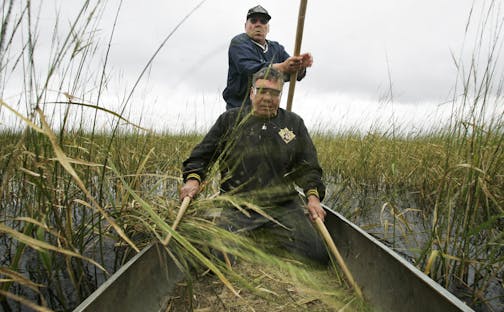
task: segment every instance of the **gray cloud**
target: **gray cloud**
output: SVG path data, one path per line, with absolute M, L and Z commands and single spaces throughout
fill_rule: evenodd
M 313 53 L 316 62 L 303 84 L 320 92 L 348 92 L 378 98 L 389 86 L 389 72 L 397 99 L 407 101 L 445 101 L 456 77 L 455 67 L 451 59 L 451 52 L 460 54 L 464 41 L 464 31 L 468 18 L 472 1 L 355 1 L 344 3 L 329 1 L 310 2 L 307 10 L 302 49 Z M 155 61 L 150 73 L 154 81 L 176 86 L 180 81 L 192 84 L 194 89 L 221 90 L 225 87 L 227 60 L 227 44 L 232 36 L 242 31 L 246 9 L 256 4 L 250 1 L 221 1 L 206 1 L 175 33 L 169 40 Z M 175 2 L 148 1 L 144 3 L 128 2 L 124 6 L 114 45 L 114 65 L 133 75 L 137 74 L 164 38 L 198 1 Z M 272 14 L 270 38 L 281 42 L 289 52 L 293 50 L 299 3 L 285 0 L 261 2 Z
M 466 28 L 473 0 L 426 1 L 400 0 L 374 1 L 370 0 L 338 1 L 320 0 L 309 2 L 305 22 L 302 51 L 312 53 L 315 61 L 307 76 L 297 87 L 297 97 L 308 103 L 315 93 L 318 99 L 329 100 L 332 93 L 347 101 L 379 101 L 385 97 L 391 86 L 395 101 L 399 103 L 417 104 L 429 102 L 440 103 L 451 98 L 458 73 L 451 55 L 467 69 L 472 59 L 471 54 L 478 52 L 479 67 L 484 67 L 492 32 L 496 33 L 495 25 L 502 20 L 502 15 L 493 14 L 488 20 L 484 43 L 477 42 L 487 3 L 475 3 L 467 33 Z M 210 95 L 205 100 L 219 101 L 219 94 L 225 87 L 227 71 L 227 46 L 233 36 L 243 31 L 246 11 L 259 3 L 255 1 L 207 0 L 175 31 L 158 54 L 141 83 L 141 87 L 156 93 L 149 95 L 159 103 L 173 103 L 169 98 L 181 91 L 197 99 L 200 94 Z M 165 38 L 190 11 L 199 4 L 200 0 L 172 1 L 153 0 L 139 1 L 123 1 L 112 43 L 108 66 L 110 85 L 121 84 L 120 94 L 132 86 L 148 62 Z M 291 0 L 265 0 L 260 2 L 272 15 L 269 38 L 283 44 L 288 52 L 293 52 L 299 3 Z M 49 50 L 55 11 L 60 7 L 60 32 L 64 34 L 82 4 L 74 1 L 46 0 L 50 4 L 42 11 L 39 55 L 46 55 L 41 49 Z M 118 4 L 116 1 L 108 1 L 95 38 L 100 40 L 98 59 L 103 60 Z M 496 74 L 504 72 L 501 59 L 497 64 Z M 183 101 L 184 95 L 178 94 L 177 101 Z M 96 62 L 96 73 L 100 70 L 100 62 Z M 220 103 L 214 103 L 215 107 L 225 107 Z

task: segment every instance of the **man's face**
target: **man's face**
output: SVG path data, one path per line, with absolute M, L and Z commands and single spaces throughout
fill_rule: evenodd
M 272 81 L 264 79 L 258 79 L 252 89 L 250 93 L 250 98 L 252 103 L 253 111 L 254 115 L 260 117 L 266 118 L 270 118 L 276 116 L 279 106 L 281 97 L 282 87 L 282 81 Z
M 264 44 L 265 42 L 266 36 L 269 31 L 269 24 L 267 18 L 261 14 L 256 14 L 258 15 L 253 15 L 248 18 L 245 24 L 245 30 L 248 36 L 258 43 Z

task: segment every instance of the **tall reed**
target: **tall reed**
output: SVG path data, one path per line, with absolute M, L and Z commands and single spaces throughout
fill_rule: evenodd
M 106 88 L 108 50 L 103 59 L 98 54 L 97 25 L 104 8 L 102 1 L 85 1 L 63 37 L 58 36 L 63 26 L 59 20 L 55 23 L 49 64 L 39 64 L 37 5 L 30 1 L 20 3 L 4 0 L 0 44 L 0 97 L 4 97 L 13 77 L 22 77 L 20 96 L 1 100 L 0 115 L 14 119 L 15 127 L 0 132 L 0 252 L 0 303 L 5 311 L 15 310 L 24 305 L 42 311 L 49 309 L 70 309 L 88 295 L 137 250 L 152 240 L 173 233 L 178 251 L 196 264 L 206 264 L 219 274 L 226 269 L 221 263 L 208 262 L 203 250 L 213 247 L 225 248 L 217 240 L 207 243 L 205 238 L 226 236 L 202 221 L 198 213 L 223 199 L 203 199 L 192 207 L 178 234 L 169 227 L 178 207 L 177 188 L 180 182 L 180 164 L 202 136 L 195 134 L 154 133 L 131 124 L 123 115 L 127 103 L 121 103 L 117 113 L 102 102 Z M 493 18 L 491 9 L 481 19 L 494 27 L 490 47 L 482 63 L 484 41 L 476 44 L 469 65 L 454 57 L 455 64 L 459 70 L 460 95 L 454 96 L 452 118 L 446 126 L 422 133 L 407 133 L 395 125 L 388 131 L 373 129 L 364 134 L 352 130 L 334 135 L 321 133 L 313 135 L 326 180 L 330 186 L 326 201 L 375 234 L 380 234 L 402 253 L 433 278 L 454 291 L 463 286 L 474 306 L 485 301 L 488 289 L 503 270 L 504 166 L 503 144 L 502 77 L 497 68 L 500 53 L 502 20 Z M 275 266 L 284 265 L 278 259 L 266 256 L 250 242 L 229 236 L 229 240 L 247 247 L 247 252 L 229 250 L 245 258 Z M 102 59 L 100 72 L 89 70 L 87 65 Z M 99 124 L 103 117 L 110 118 L 111 129 L 103 129 Z M 91 111 L 94 118 L 88 119 L 84 113 Z M 481 41 L 486 33 L 482 27 Z
M 366 134 L 349 131 L 336 137 L 322 134 L 316 140 L 328 181 L 336 183 L 328 199 L 366 228 L 390 241 L 391 245 L 411 259 L 417 266 L 443 285 L 452 290 L 475 307 L 496 304 L 499 299 L 491 297 L 504 295 L 497 282 L 504 272 L 503 236 L 504 204 L 504 114 L 502 61 L 499 57 L 502 51 L 502 33 L 504 21 L 492 0 L 477 20 L 482 24 L 475 26 L 473 20 L 468 22 L 466 33 L 475 28 L 479 32 L 468 62 L 462 50 L 460 58 L 454 57 L 454 64 L 459 71 L 454 93 L 451 118 L 443 125 L 428 132 L 408 133 L 393 125 L 394 131 L 371 130 Z
M 204 227 L 199 223 L 187 232 L 181 227 L 182 236 L 169 227 L 177 206 L 177 187 L 180 181 L 180 164 L 201 137 L 193 135 L 159 135 L 130 123 L 123 115 L 129 100 L 143 73 L 117 112 L 103 105 L 102 96 L 106 89 L 108 50 L 98 73 L 89 65 L 97 62 L 100 41 L 96 38 L 99 21 L 104 9 L 104 2 L 99 1 L 84 1 L 68 30 L 61 38 L 62 27 L 58 15 L 54 25 L 51 52 L 46 65 L 38 54 L 39 13 L 42 7 L 32 2 L 5 2 L 0 44 L 1 87 L 2 96 L 18 77 L 23 86 L 19 96 L 0 101 L 1 114 L 16 121 L 1 133 L 0 245 L 3 256 L 0 260 L 0 303 L 4 311 L 19 311 L 23 306 L 39 311 L 72 309 L 94 290 L 141 247 L 153 240 L 171 234 L 175 242 L 170 245 L 188 261 L 202 264 L 211 269 L 230 289 L 234 287 L 222 273 L 223 266 L 209 260 L 200 249 L 207 244 L 208 233 L 200 238 L 196 236 Z M 103 117 L 110 119 L 111 129 L 102 129 Z M 263 260 L 281 266 L 282 262 L 263 255 Z M 240 281 L 239 276 L 228 271 L 235 281 Z M 185 224 L 191 224 L 190 213 Z M 240 237 L 229 237 L 238 243 Z M 252 246 L 251 251 L 260 252 Z

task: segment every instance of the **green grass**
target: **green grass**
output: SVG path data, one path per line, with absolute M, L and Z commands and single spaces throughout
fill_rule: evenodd
M 478 300 L 491 278 L 502 269 L 502 231 L 504 176 L 502 144 L 503 131 L 485 131 L 462 139 L 444 132 L 415 137 L 393 138 L 377 133 L 360 136 L 354 134 L 333 136 L 318 134 L 314 138 L 325 173 L 325 180 L 340 190 L 329 195 L 325 202 L 357 221 L 360 214 L 375 213 L 385 204 L 394 208 L 389 226 L 397 226 L 396 239 L 406 236 L 415 236 L 414 226 L 404 215 L 408 209 L 417 209 L 430 232 L 425 238 L 410 247 L 417 256 L 415 263 L 422 271 L 427 269 L 430 276 L 449 288 L 455 280 L 469 284 Z M 52 270 L 72 272 L 69 276 L 82 300 L 97 284 L 85 285 L 89 259 L 72 257 L 64 252 L 76 251 L 85 256 L 89 250 L 97 251 L 90 257 L 99 263 L 104 263 L 105 241 L 109 239 L 118 242 L 125 242 L 111 227 L 59 160 L 49 139 L 42 133 L 28 130 L 23 133 L 8 132 L 0 134 L 2 145 L 2 224 L 18 232 L 55 246 L 55 250 L 48 250 L 32 242 L 21 241 L 14 237 L 9 243 L 15 252 L 11 262 L 6 268 L 17 270 L 21 256 L 29 247 L 38 250 L 42 272 L 47 274 L 44 278 L 51 279 Z M 88 134 L 81 132 L 69 132 L 58 139 L 60 146 L 89 193 L 124 233 L 128 237 L 133 237 L 140 248 L 157 235 L 163 239 L 167 230 L 162 228 L 174 220 L 178 203 L 177 188 L 180 184 L 180 165 L 195 144 L 201 139 L 200 135 L 153 134 L 140 131 L 136 133 L 117 133 L 113 139 L 110 134 Z M 380 206 L 359 207 L 362 211 L 355 215 L 354 195 L 363 200 L 371 195 L 376 197 Z M 188 222 L 180 228 L 182 236 L 199 245 L 198 223 L 187 232 Z M 402 198 L 412 194 L 415 206 L 402 206 Z M 110 270 L 115 271 L 128 256 L 118 253 L 116 263 Z M 477 280 L 470 282 L 468 278 L 469 269 L 475 271 Z M 197 217 L 197 211 L 189 211 L 187 215 Z M 11 284 L 3 283 L 5 292 Z M 88 283 L 97 283 L 95 278 Z M 61 261 L 62 257 L 72 261 Z
M 201 221 L 199 208 L 212 207 L 216 190 L 212 182 L 188 212 L 176 234 L 170 228 L 178 208 L 178 188 L 181 182 L 180 165 L 203 135 L 186 133 L 177 134 L 148 131 L 129 122 L 125 116 L 132 95 L 146 70 L 142 72 L 129 94 L 116 111 L 106 108 L 102 100 L 107 91 L 109 49 L 97 56 L 98 45 L 103 44 L 96 36 L 104 2 L 86 0 L 66 31 L 59 19 L 55 22 L 51 51 L 46 63 L 38 58 L 37 9 L 32 2 L 23 2 L 14 10 L 15 1 L 4 1 L 0 42 L 0 99 L 10 84 L 9 77 L 23 77 L 16 90 L 21 95 L 0 101 L 0 115 L 15 119 L 15 127 L 5 127 L 0 134 L 0 247 L 3 255 L 0 264 L 0 304 L 7 312 L 25 304 L 39 311 L 46 309 L 68 310 L 80 302 L 139 249 L 153 239 L 161 239 L 172 233 L 178 252 L 187 256 L 188 262 L 209 267 L 231 290 L 241 279 L 226 270 L 222 263 L 206 258 L 207 240 L 219 230 Z M 504 166 L 503 142 L 502 79 L 497 69 L 501 33 L 498 25 L 488 33 L 483 26 L 468 66 L 453 56 L 458 72 L 456 91 L 462 95 L 453 98 L 453 112 L 450 120 L 429 132 L 409 134 L 392 125 L 392 131 L 371 130 L 367 133 L 350 130 L 336 134 L 314 133 L 313 136 L 329 191 L 325 202 L 366 229 L 380 232 L 396 250 L 409 255 L 417 267 L 449 289 L 466 286 L 468 303 L 475 306 L 489 299 L 484 295 L 491 282 L 503 272 Z M 284 265 L 276 258 L 267 256 L 249 242 L 219 232 L 218 235 L 248 248 L 232 251 L 246 259 L 274 267 Z M 486 118 L 489 107 L 497 107 L 491 118 Z M 99 71 L 92 70 L 90 64 L 101 63 Z M 105 129 L 100 122 L 104 116 L 109 120 Z M 304 273 L 293 269 L 293 276 L 302 277 Z M 495 19 L 482 17 L 486 26 Z M 487 17 L 495 17 L 491 6 Z M 25 263 L 25 259 L 33 259 L 29 268 Z M 148 69 L 159 49 L 147 63 Z M 113 32 L 106 43 L 112 42 Z

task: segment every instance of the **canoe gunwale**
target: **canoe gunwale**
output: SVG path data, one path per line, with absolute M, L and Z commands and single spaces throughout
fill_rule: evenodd
M 323 205 L 328 213 L 325 222 L 331 235 L 358 284 L 362 288 L 365 298 L 380 311 L 438 311 L 442 312 L 449 311 L 474 311 L 458 298 L 433 280 L 397 253 L 374 237 L 327 206 Z
M 77 307 L 72 311 L 77 312 L 106 311 L 165 311 L 165 307 L 168 299 L 178 283 L 183 279 L 184 275 L 175 262 L 166 250 L 160 243 L 154 242 L 143 249 L 117 271 Z

